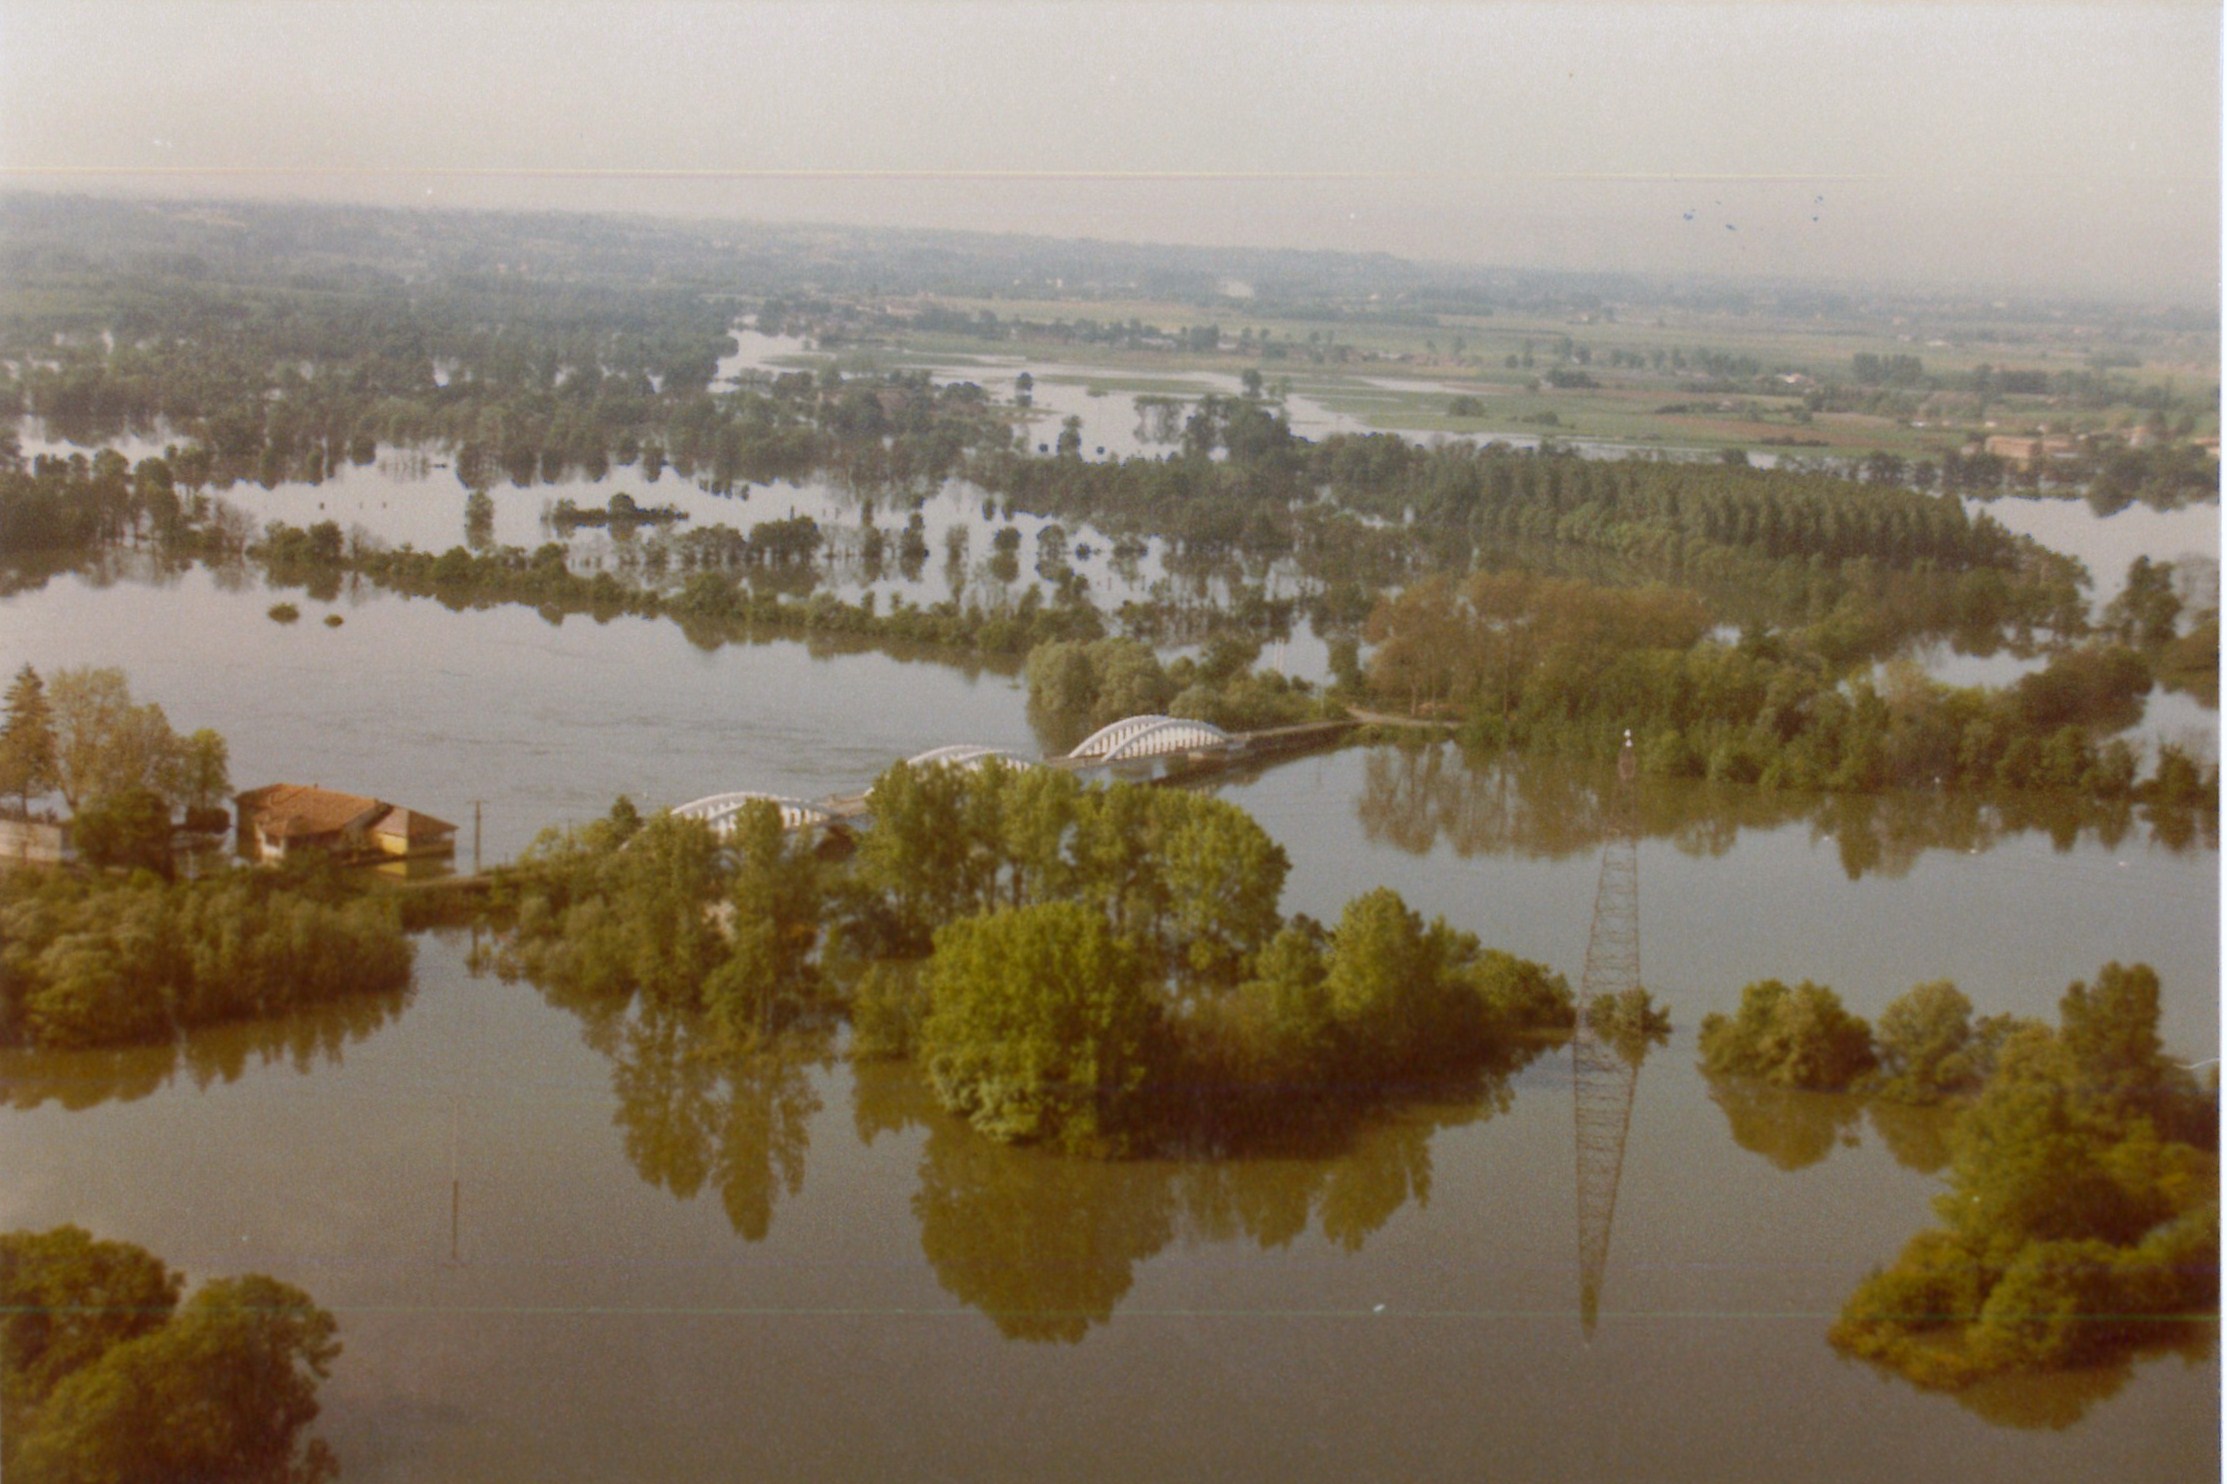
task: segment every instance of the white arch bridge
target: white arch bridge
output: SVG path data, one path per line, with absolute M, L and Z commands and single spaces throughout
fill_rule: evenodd
M 1180 753 L 1239 748 L 1245 740 L 1205 721 L 1144 714 L 1106 725 L 1084 740 L 1067 756 L 1076 761 L 1108 763 Z
M 1003 748 L 959 743 L 926 751 L 906 760 L 911 768 L 958 768 L 972 771 L 991 764 L 1020 768 L 1039 766 L 1076 770 L 1163 757 L 1188 759 L 1201 767 L 1218 767 L 1227 758 L 1305 750 L 1330 740 L 1356 724 L 1349 720 L 1324 721 L 1236 734 L 1204 721 L 1155 714 L 1129 717 L 1099 729 L 1065 756 L 1035 762 Z M 755 791 L 738 791 L 712 795 L 674 808 L 676 817 L 703 820 L 723 838 L 731 834 L 744 805 L 762 799 L 779 807 L 783 829 L 794 831 L 837 824 L 870 812 L 870 792 L 834 795 L 815 801 Z
M 783 830 L 793 830 L 830 823 L 838 816 L 827 804 L 754 791 L 737 791 L 713 795 L 673 808 L 674 817 L 704 821 L 722 838 L 731 835 L 744 808 L 752 802 L 765 801 L 778 806 Z
M 929 767 L 954 767 L 969 771 L 977 771 L 986 765 L 996 763 L 1016 768 L 1035 766 L 1035 762 L 1005 749 L 971 744 L 952 744 L 924 752 L 907 760 L 908 766 L 917 769 Z

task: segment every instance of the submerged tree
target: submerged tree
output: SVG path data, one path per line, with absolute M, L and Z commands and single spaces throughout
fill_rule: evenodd
M 1120 1146 L 1136 1129 L 1138 1101 L 1150 1068 L 1158 1013 L 1139 954 L 1111 933 L 1103 916 L 1077 903 L 1053 902 L 954 921 L 939 930 L 929 972 L 930 1010 L 920 1033 L 924 1065 L 943 1100 L 982 1131 L 1004 1139 L 1049 1141 L 1074 1150 Z
M 1845 1090 L 1876 1064 L 1869 1027 L 1861 1018 L 1850 1015 L 1830 989 L 1805 981 L 1795 988 L 1773 979 L 1745 986 L 1736 1016 L 1710 1015 L 1703 1019 L 1699 1037 L 1704 1069 L 1713 1076 L 1750 1076 L 1776 1085 L 1818 1091 Z
M 2156 978 L 2146 967 L 2110 964 L 2091 987 L 2076 983 L 2063 999 L 2060 1028 L 2026 1024 L 2006 1036 L 1982 1092 L 1951 1131 L 1949 1188 L 1935 1204 L 1944 1225 L 1914 1237 L 1895 1263 L 1869 1277 L 1850 1298 L 1831 1333 L 1835 1346 L 1894 1368 L 1921 1385 L 1954 1388 L 1995 1373 L 2079 1366 L 2171 1337 L 2175 1327 L 2210 1312 L 2217 1303 L 2219 1209 L 2215 1111 L 2187 1076 L 2158 1056 Z

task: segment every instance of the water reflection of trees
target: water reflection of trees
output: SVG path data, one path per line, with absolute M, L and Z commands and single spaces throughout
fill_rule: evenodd
M 716 1191 L 736 1234 L 753 1243 L 767 1237 L 778 1200 L 801 1193 L 811 1119 L 822 1106 L 812 1073 L 830 1062 L 826 1032 L 793 1031 L 762 1047 L 724 1052 L 712 1050 L 700 1017 L 644 1000 L 623 1017 L 604 1020 L 592 1044 L 611 1059 L 617 1123 L 628 1159 L 645 1182 L 690 1201 L 707 1187 Z
M 2021 833 L 2039 831 L 2061 852 L 2089 838 L 2111 849 L 2136 836 L 2174 851 L 2218 847 L 2218 816 L 2208 811 L 2090 801 L 2059 794 L 1905 793 L 1809 795 L 1679 780 L 1654 780 L 1638 792 L 1635 826 L 1643 838 L 1663 839 L 1688 856 L 1721 856 L 1731 850 L 1742 830 L 1767 830 L 1807 822 L 1814 842 L 1832 841 L 1850 880 L 1870 874 L 1898 880 L 1929 850 L 1979 853 Z M 1367 837 L 1419 855 L 1445 843 L 1456 855 L 1558 860 L 1596 851 L 1608 835 L 1607 798 L 1612 772 L 1559 760 L 1510 754 L 1474 761 L 1449 743 L 1379 747 L 1369 751 L 1357 813 Z
M 1760 1155 L 1778 1169 L 1791 1172 L 1820 1163 L 1837 1148 L 1861 1148 L 1865 1120 L 1897 1163 L 1920 1174 L 1937 1174 L 1948 1164 L 1948 1135 L 1955 1109 L 1945 1106 L 1921 1106 L 1843 1093 L 1827 1093 L 1777 1086 L 1749 1078 L 1707 1076 L 1708 1097 L 1725 1113 L 1733 1140 L 1739 1147 Z
M 324 1065 L 341 1065 L 347 1045 L 366 1039 L 399 1018 L 410 1001 L 412 990 L 349 995 L 280 1018 L 236 1021 L 198 1028 L 171 1043 L 62 1052 L 0 1051 L 0 1106 L 29 1110 L 52 1100 L 70 1111 L 143 1098 L 170 1084 L 181 1072 L 198 1089 L 236 1081 L 252 1067 L 284 1065 L 303 1076 Z
M 1990 1424 L 2032 1431 L 2063 1431 L 2082 1421 L 2092 1408 L 2116 1396 L 2133 1377 L 2137 1366 L 2176 1356 L 2185 1367 L 2208 1367 L 2216 1357 L 2218 1334 L 2216 1319 L 2160 1326 L 2155 1339 L 2104 1363 L 2068 1370 L 2037 1373 L 2016 1373 L 1990 1378 L 1951 1394 L 1955 1402 Z
M 1407 1203 L 1428 1204 L 1432 1179 L 1431 1141 L 1438 1132 L 1487 1120 L 1512 1103 L 1511 1076 L 1544 1048 L 1536 1047 L 1469 1083 L 1372 1119 L 1328 1148 L 1246 1158 L 1111 1161 L 1077 1160 L 987 1141 L 936 1108 L 916 1072 L 906 1067 L 861 1065 L 855 1084 L 854 1122 L 864 1139 L 914 1126 L 926 1130 L 914 1208 L 924 1252 L 946 1292 L 986 1314 L 1011 1339 L 1073 1343 L 1107 1320 L 1132 1287 L 1137 1266 L 1174 1243 L 1255 1242 L 1263 1251 L 1290 1245 L 1312 1228 L 1344 1251 L 1356 1252 Z
M 600 996 L 544 986 L 544 998 L 580 1019 L 584 1044 L 610 1061 L 616 1123 L 628 1160 L 646 1183 L 689 1201 L 708 1188 L 716 1191 L 736 1235 L 754 1243 L 767 1237 L 779 1201 L 802 1193 L 811 1119 L 823 1106 L 814 1075 L 832 1063 L 832 1032 L 824 1026 L 793 1028 L 768 1042 L 747 1048 L 728 1047 L 712 1034 L 704 1016 L 649 999 Z
M 89 550 L 8 552 L 0 556 L 0 598 L 40 591 L 55 577 L 73 574 L 88 587 L 99 591 L 123 582 L 154 587 L 175 586 L 194 565 L 193 557 L 153 545 L 104 546 Z
M 1725 1112 L 1735 1144 L 1765 1158 L 1779 1170 L 1794 1171 L 1819 1163 L 1838 1146 L 1858 1147 L 1864 1107 L 1861 1100 L 1851 1095 L 1818 1093 L 1776 1086 L 1751 1079 L 1708 1077 L 1708 1096 Z

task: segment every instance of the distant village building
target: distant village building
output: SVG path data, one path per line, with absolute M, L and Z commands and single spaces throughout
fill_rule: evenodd
M 0 818 L 0 864 L 58 865 L 73 859 L 74 853 L 66 827 L 55 820 Z
M 1985 440 L 1984 452 L 2020 470 L 2031 469 L 2045 454 L 2044 439 L 2037 437 L 2002 435 L 1991 435 Z
M 373 798 L 310 786 L 275 784 L 237 795 L 238 847 L 243 857 L 273 863 L 305 851 L 322 851 L 344 860 L 400 859 L 453 854 L 456 826 L 421 812 Z

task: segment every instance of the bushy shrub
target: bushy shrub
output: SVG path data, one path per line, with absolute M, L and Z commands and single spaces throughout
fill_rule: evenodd
M 1712 1075 L 1753 1077 L 1781 1086 L 1820 1091 L 1843 1091 L 1877 1064 L 1869 1027 L 1861 1018 L 1850 1015 L 1830 989 L 1806 981 L 1792 988 L 1774 979 L 1746 985 L 1735 1017 L 1711 1014 L 1701 1022 L 1700 1041 L 1704 1069 Z

